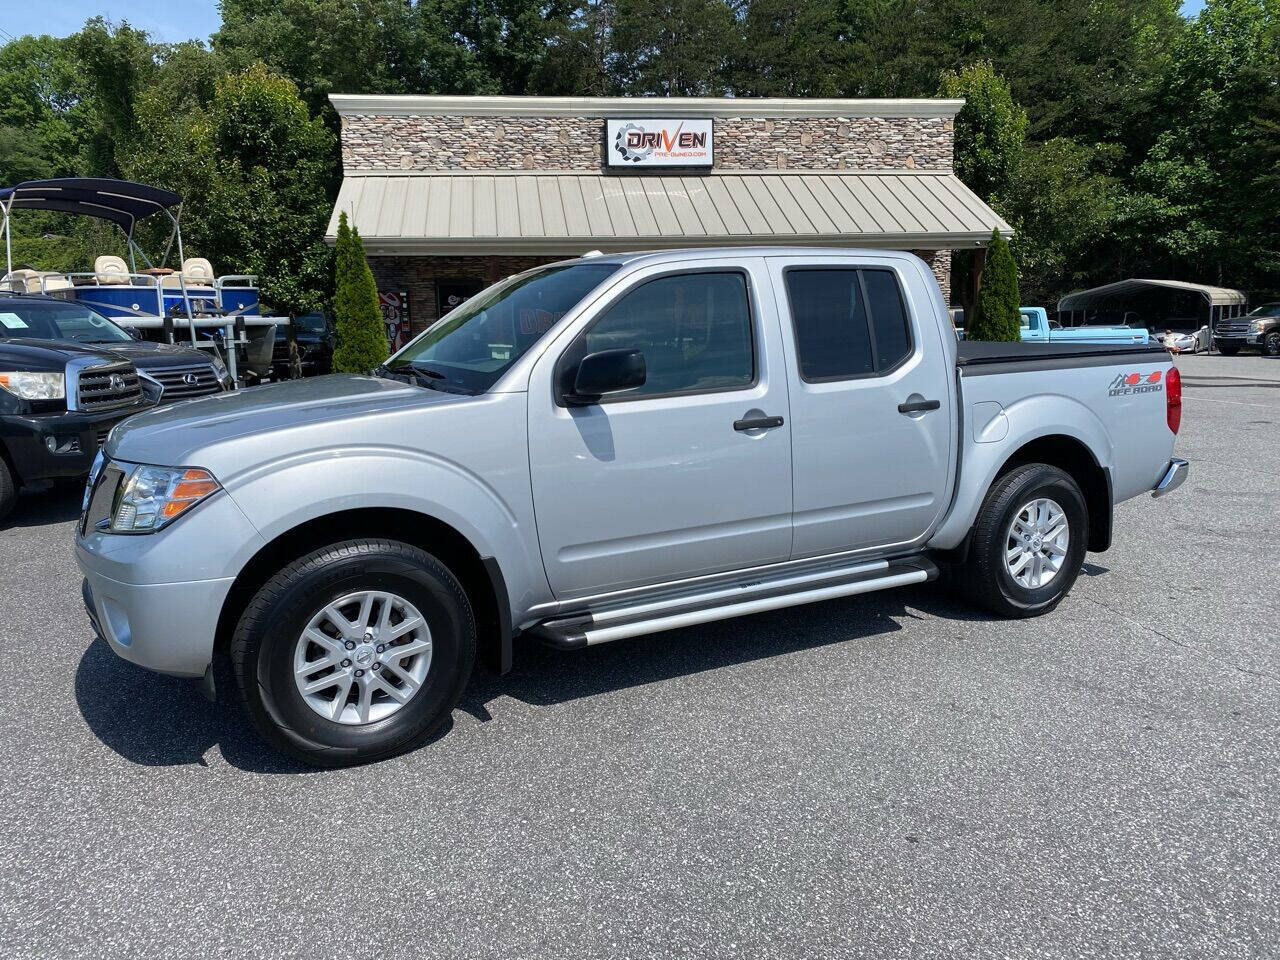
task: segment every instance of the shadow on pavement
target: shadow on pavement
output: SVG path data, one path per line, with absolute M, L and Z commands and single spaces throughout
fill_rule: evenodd
M 69 522 L 79 519 L 81 509 L 83 484 L 59 484 L 47 489 L 21 493 L 12 514 L 0 523 L 0 530 L 42 526 L 47 524 Z
M 491 719 L 486 704 L 506 695 L 533 706 L 547 706 L 698 673 L 847 642 L 888 643 L 890 635 L 901 630 L 898 619 L 919 617 L 917 611 L 951 620 L 982 621 L 988 617 L 959 604 L 933 584 L 805 606 L 606 644 L 579 652 L 565 652 L 517 640 L 514 669 L 502 678 L 477 668 L 458 708 L 483 721 Z M 74 689 L 80 710 L 93 733 L 120 756 L 139 765 L 203 764 L 206 752 L 216 745 L 227 762 L 245 771 L 275 774 L 317 772 L 313 768 L 280 755 L 259 740 L 239 708 L 222 697 L 216 705 L 203 699 L 195 682 L 151 673 L 118 658 L 102 640 L 93 640 L 81 658 Z M 449 734 L 450 721 L 433 740 Z

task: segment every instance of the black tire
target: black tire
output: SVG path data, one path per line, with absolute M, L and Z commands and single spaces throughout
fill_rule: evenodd
M 1225 356 L 1234 356 L 1238 354 L 1241 348 L 1237 345 L 1219 345 L 1218 349 L 1221 354 Z
M 1264 355 L 1271 357 L 1280 357 L 1280 330 L 1274 330 L 1269 332 L 1264 336 L 1262 344 L 1262 351 Z
M 448 568 L 425 551 L 397 540 L 357 539 L 326 546 L 291 563 L 272 577 L 247 606 L 235 631 L 229 650 L 236 682 L 254 726 L 269 745 L 316 766 L 335 767 L 379 761 L 417 748 L 442 726 L 459 700 L 473 669 L 476 641 L 474 616 L 464 590 Z M 336 599 L 360 590 L 391 591 L 413 604 L 426 620 L 432 645 L 430 666 L 417 693 L 389 717 L 364 724 L 343 724 L 323 717 L 306 704 L 293 679 L 294 647 L 313 614 Z
M 1080 488 L 1071 476 L 1058 468 L 1043 464 L 1029 464 L 1015 469 L 997 479 L 985 499 L 973 528 L 968 559 L 958 572 L 965 591 L 974 602 L 1003 617 L 1020 618 L 1037 616 L 1051 611 L 1071 589 L 1083 563 L 1088 537 L 1088 510 Z M 1059 572 L 1044 586 L 1034 589 L 1017 583 L 1005 562 L 1007 539 L 1013 520 L 1025 505 L 1039 498 L 1051 499 L 1061 506 L 1068 523 L 1067 555 Z
M 17 487 L 6 461 L 0 456 L 0 521 L 4 520 L 11 512 L 16 504 L 17 496 Z

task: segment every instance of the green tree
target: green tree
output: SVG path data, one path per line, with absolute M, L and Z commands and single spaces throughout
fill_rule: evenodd
M 277 309 L 297 311 L 319 307 L 330 289 L 331 255 L 323 241 L 333 183 L 334 136 L 321 121 L 310 116 L 293 83 L 259 64 L 215 79 L 211 101 L 201 105 L 198 85 L 176 104 L 163 83 L 151 86 L 137 98 L 138 132 L 135 141 L 122 155 L 121 165 L 129 178 L 173 189 L 184 196 L 183 226 L 188 255 L 198 252 L 210 258 L 218 272 L 258 275 L 264 300 Z
M 735 92 L 741 95 L 779 97 L 832 97 L 842 94 L 841 82 L 846 70 L 847 44 L 842 36 L 839 0 L 747 0 L 741 23 L 743 38 L 732 70 Z
M 335 249 L 336 276 L 335 281 L 334 312 L 336 320 L 336 341 L 333 359 L 333 369 L 338 372 L 367 373 L 388 359 L 388 346 L 374 279 L 366 258 L 359 232 L 348 225 L 346 213 L 341 212 L 339 219 Z
M 984 341 L 1013 342 L 1020 340 L 1020 321 L 1019 308 L 1021 300 L 1018 282 L 1017 267 L 1007 242 L 997 230 L 993 230 L 974 310 L 966 324 L 966 335 L 969 340 Z
M 993 198 L 993 204 L 1016 231 L 1010 246 L 1019 268 L 1021 290 L 1028 303 L 1051 303 L 1070 290 L 1089 285 L 1097 277 L 1106 277 L 1115 266 L 1116 234 L 1128 197 L 1121 183 L 1112 173 L 1122 154 L 1120 146 L 1088 146 L 1067 138 L 1056 138 L 1040 144 L 1029 144 L 1020 154 L 1007 185 Z
M 989 61 L 982 61 L 956 71 L 944 71 L 938 90 L 938 96 L 964 99 L 965 103 L 955 118 L 955 169 L 960 178 L 983 199 L 989 199 L 1008 184 L 1023 146 L 1028 122 L 1026 113 L 1013 99 L 1008 83 L 997 73 Z
M 707 96 L 723 95 L 729 88 L 727 72 L 738 47 L 737 19 L 727 0 L 615 0 L 615 12 L 611 37 L 610 70 L 616 92 L 624 95 Z

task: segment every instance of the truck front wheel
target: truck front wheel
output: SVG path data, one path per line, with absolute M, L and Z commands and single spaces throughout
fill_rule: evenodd
M 1266 356 L 1275 357 L 1280 357 L 1280 331 L 1271 331 L 1263 338 L 1263 352 Z
M 0 456 L 0 522 L 12 511 L 16 503 L 17 497 L 16 484 L 4 458 Z
M 1088 513 L 1085 501 L 1077 482 L 1061 469 L 1043 464 L 1031 464 L 1018 467 L 998 479 L 989 491 L 974 526 L 969 556 L 960 573 L 969 596 L 986 608 L 1004 617 L 1032 617 L 1051 611 L 1072 588 L 1083 562 L 1088 536 Z
M 425 551 L 397 540 L 357 539 L 321 548 L 287 565 L 261 588 L 241 617 L 230 646 L 231 659 L 248 714 L 261 735 L 274 747 L 316 766 L 344 766 L 384 759 L 413 749 L 425 742 L 447 719 L 469 680 L 475 653 L 475 620 L 464 590 L 448 568 Z

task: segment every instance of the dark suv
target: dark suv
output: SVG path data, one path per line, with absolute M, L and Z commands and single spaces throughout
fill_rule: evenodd
M 79 303 L 35 295 L 0 295 L 0 519 L 12 509 L 18 488 L 85 476 L 109 430 L 124 417 L 161 403 L 224 391 L 232 386 L 224 366 L 218 357 L 187 347 L 139 341 L 105 317 Z
M 332 358 L 334 343 L 334 325 L 324 312 L 312 312 L 294 317 L 287 325 L 278 325 L 276 329 L 271 374 L 273 380 L 284 380 L 330 373 L 332 368 Z
M 1235 355 L 1243 349 L 1257 349 L 1266 356 L 1280 357 L 1280 302 L 1272 302 L 1257 307 L 1246 315 L 1219 321 L 1214 330 L 1214 345 L 1223 355 Z

